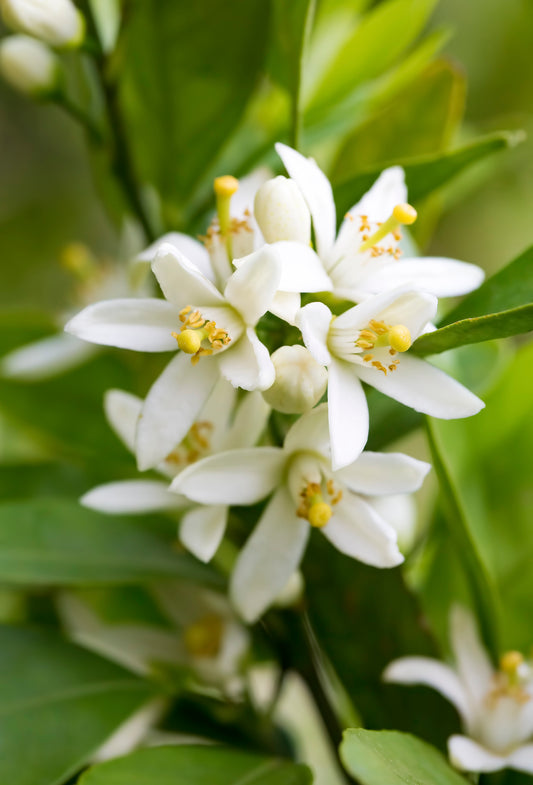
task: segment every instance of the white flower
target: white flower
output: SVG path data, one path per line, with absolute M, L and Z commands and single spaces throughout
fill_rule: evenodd
M 248 393 L 236 406 L 236 391 L 229 383 L 220 379 L 182 443 L 176 446 L 157 467 L 158 472 L 164 476 L 165 480 L 138 479 L 113 482 L 98 486 L 87 492 L 80 500 L 84 506 L 109 514 L 138 514 L 166 510 L 178 510 L 185 511 L 180 524 L 179 535 L 182 542 L 198 559 L 208 562 L 216 552 L 225 533 L 228 511 L 225 505 L 205 506 L 191 505 L 190 500 L 168 491 L 169 481 L 194 462 L 218 451 L 254 446 L 265 427 L 269 409 L 258 392 Z M 106 392 L 104 403 L 106 416 L 113 429 L 128 449 L 134 452 L 136 428 L 142 411 L 142 399 L 117 389 Z
M 280 347 L 271 356 L 275 369 L 276 375 L 274 384 L 267 390 L 263 392 L 263 397 L 271 407 L 285 413 L 300 414 L 310 410 L 319 402 L 326 390 L 327 384 L 327 372 L 323 366 L 319 364 L 305 347 L 298 345 Z
M 306 158 L 288 146 L 278 143 L 276 149 L 291 177 L 299 186 L 311 212 L 316 243 L 316 254 L 311 248 L 295 243 L 282 244 L 280 251 L 283 263 L 290 265 L 294 253 L 313 262 L 318 255 L 331 281 L 331 290 L 340 298 L 358 302 L 371 295 L 392 289 L 402 284 L 408 284 L 441 297 L 461 295 L 478 287 L 484 278 L 484 272 L 477 266 L 454 260 L 439 258 L 416 258 L 400 259 L 399 228 L 401 224 L 410 224 L 416 217 L 416 212 L 406 203 L 407 195 L 403 169 L 395 166 L 384 171 L 372 187 L 346 215 L 336 238 L 336 214 L 331 185 L 326 177 L 314 161 Z
M 186 435 L 220 375 L 236 386 L 248 390 L 268 388 L 274 382 L 275 372 L 268 350 L 258 339 L 254 328 L 271 303 L 280 281 L 280 264 L 276 254 L 268 245 L 251 254 L 243 265 L 229 277 L 222 294 L 200 270 L 172 245 L 166 244 L 160 247 L 152 266 L 166 299 L 108 300 L 88 307 L 69 322 L 65 329 L 80 338 L 97 343 L 141 351 L 158 352 L 182 350 L 168 365 L 149 391 L 137 431 L 136 450 L 139 468 L 143 470 L 157 465 Z
M 469 611 L 457 606 L 452 611 L 450 618 L 451 640 L 455 661 L 455 669 L 435 660 L 423 657 L 406 657 L 392 662 L 384 672 L 384 679 L 389 682 L 427 685 L 437 690 L 455 706 L 462 720 L 467 736 L 453 735 L 448 741 L 448 750 L 452 763 L 462 770 L 474 772 L 492 772 L 507 767 L 533 774 L 533 676 L 519 652 L 509 652 L 501 657 L 499 670 L 495 669 L 481 642 L 475 621 Z
M 13 29 L 30 35 L 52 46 L 63 47 L 75 47 L 82 43 L 85 32 L 85 20 L 81 13 L 70 0 L 1 0 L 0 5 L 3 18 L 7 26 Z
M 459 383 L 429 363 L 406 352 L 435 314 L 437 301 L 433 295 L 410 291 L 406 286 L 373 296 L 335 318 L 325 304 L 316 301 L 302 308 L 297 320 L 307 347 L 318 361 L 329 368 L 328 392 L 330 431 L 333 467 L 339 468 L 352 462 L 363 449 L 368 437 L 368 407 L 361 382 L 365 382 L 407 406 L 434 417 L 449 419 L 471 416 L 484 406 L 483 402 Z
M 60 73 L 59 63 L 56 56 L 46 45 L 35 39 L 24 35 L 15 35 L 4 39 L 0 44 L 0 70 L 4 79 L 20 92 L 31 95 L 44 97 L 51 94 L 58 85 Z
M 393 567 L 404 560 L 397 547 L 395 530 L 373 509 L 372 498 L 384 494 L 411 492 L 420 487 L 429 465 L 400 454 L 365 453 L 355 462 L 341 471 L 333 472 L 330 467 L 327 416 L 327 405 L 321 405 L 300 418 L 288 432 L 283 448 L 267 447 L 230 451 L 207 458 L 185 470 L 171 485 L 172 489 L 202 504 L 252 505 L 274 492 L 254 531 L 240 553 L 232 576 L 230 592 L 235 606 L 246 621 L 254 621 L 276 598 L 300 563 L 312 525 L 318 527 L 338 550 L 361 561 L 379 567 Z

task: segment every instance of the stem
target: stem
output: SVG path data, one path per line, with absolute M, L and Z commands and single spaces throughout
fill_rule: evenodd
M 76 104 L 65 94 L 61 92 L 54 95 L 52 99 L 55 103 L 72 117 L 76 121 L 81 124 L 87 133 L 91 142 L 97 145 L 103 144 L 103 137 L 101 129 L 97 126 L 81 107 Z

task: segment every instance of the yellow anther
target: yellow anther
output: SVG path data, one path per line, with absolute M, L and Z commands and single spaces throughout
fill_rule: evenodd
M 410 225 L 416 221 L 417 217 L 417 212 L 414 207 L 407 203 L 399 204 L 394 207 L 392 215 L 399 224 Z
M 215 178 L 214 183 L 214 189 L 216 197 L 222 197 L 229 198 L 239 189 L 239 181 L 234 177 L 230 175 L 226 175 Z
M 223 633 L 223 624 L 221 618 L 213 614 L 209 614 L 198 621 L 185 628 L 183 635 L 184 643 L 185 647 L 190 655 L 194 657 L 214 657 L 219 653 L 221 645 Z
M 324 502 L 318 502 L 310 506 L 308 513 L 308 520 L 312 527 L 321 528 L 327 524 L 332 515 L 332 511 L 331 506 Z
M 63 268 L 74 274 L 80 279 L 85 280 L 91 276 L 96 271 L 96 264 L 94 256 L 88 247 L 81 243 L 72 242 L 66 245 L 62 250 L 60 256 L 60 262 Z
M 179 333 L 171 333 L 176 338 L 179 348 L 184 352 L 188 354 L 194 355 L 200 350 L 203 336 L 201 330 L 186 329 Z
M 515 675 L 518 669 L 524 663 L 524 657 L 519 651 L 509 651 L 502 655 L 500 659 L 500 670 L 510 676 Z
M 408 350 L 412 344 L 411 334 L 409 330 L 406 326 L 399 324 L 401 325 L 396 325 L 390 328 L 388 335 L 390 347 L 399 352 L 404 352 Z

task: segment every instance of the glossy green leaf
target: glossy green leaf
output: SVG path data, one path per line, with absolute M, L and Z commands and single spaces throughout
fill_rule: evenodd
M 499 641 L 500 604 L 494 581 L 480 552 L 472 533 L 472 529 L 458 494 L 441 448 L 438 436 L 433 426 L 433 420 L 426 418 L 427 431 L 433 466 L 439 481 L 440 489 L 440 502 L 452 538 L 465 572 L 486 643 L 496 660 L 500 652 Z
M 179 209 L 184 200 L 190 201 L 192 193 L 239 122 L 256 83 L 264 57 L 269 24 L 269 3 L 265 0 L 249 4 L 246 0 L 224 3 L 214 0 L 186 3 L 169 0 L 143 0 L 133 5 L 125 37 L 125 48 L 122 69 L 122 100 L 130 139 L 141 180 L 156 187 L 163 199 L 177 209 L 169 216 L 175 222 L 180 219 Z
M 420 337 L 413 346 L 413 351 L 423 355 L 437 353 L 462 345 L 512 336 L 533 330 L 533 246 L 508 265 L 484 282 L 481 287 L 467 297 L 453 310 L 446 316 L 439 330 Z
M 0 627 L 0 782 L 12 785 L 59 785 L 83 766 L 95 752 L 124 721 L 154 695 L 153 687 L 119 667 L 62 639 L 53 633 L 14 627 Z
M 519 133 L 498 132 L 480 138 L 469 144 L 446 153 L 417 159 L 396 160 L 388 162 L 404 166 L 409 195 L 409 200 L 416 203 L 447 183 L 464 170 L 494 153 L 513 146 L 523 140 L 523 135 Z M 334 187 L 337 207 L 337 215 L 342 217 L 347 210 L 368 190 L 387 164 L 382 164 L 380 167 L 341 183 Z
M 79 785 L 159 785 L 310 785 L 313 776 L 307 767 L 276 759 L 270 759 L 219 747 L 204 746 L 162 747 L 138 751 L 126 757 L 107 762 L 91 769 L 80 778 Z
M 43 499 L 15 502 L 5 502 L 0 505 L 0 582 L 14 584 L 59 585 L 126 584 L 168 577 L 179 577 L 195 580 L 213 580 L 213 573 L 188 555 L 174 552 L 172 544 L 156 532 L 161 528 L 158 518 L 131 518 L 108 516 L 81 507 L 76 501 Z
M 315 96 L 312 103 L 314 109 L 333 103 L 356 86 L 366 81 L 374 79 L 392 66 L 419 34 L 423 28 L 436 4 L 436 0 L 389 0 L 366 14 L 351 36 L 340 49 L 330 66 L 323 71 L 322 78 L 315 91 Z
M 442 754 L 431 746 L 412 735 L 390 731 L 369 731 L 361 729 L 348 729 L 345 733 L 340 749 L 340 755 L 347 770 L 363 785 L 465 785 L 466 780 L 455 771 L 446 761 Z

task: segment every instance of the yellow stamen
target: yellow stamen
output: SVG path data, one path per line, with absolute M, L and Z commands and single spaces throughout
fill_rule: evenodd
M 179 348 L 184 352 L 188 354 L 195 355 L 200 350 L 203 337 L 202 330 L 186 329 L 179 333 L 172 333 L 172 336 L 176 338 Z
M 510 676 L 516 676 L 517 670 L 524 661 L 523 655 L 517 651 L 509 651 L 502 655 L 500 659 L 500 670 Z
M 374 248 L 376 244 L 390 233 L 395 232 L 400 225 L 410 225 L 417 219 L 417 211 L 410 204 L 399 204 L 394 207 L 392 214 L 377 230 L 375 233 L 365 240 L 359 248 L 357 252 L 363 252 Z
M 239 181 L 234 177 L 230 175 L 225 175 L 215 178 L 214 183 L 214 190 L 217 197 L 230 197 L 239 189 Z
M 185 628 L 183 635 L 185 647 L 190 655 L 194 657 L 216 657 L 220 650 L 223 633 L 223 624 L 221 618 L 213 614 L 209 614 Z
M 76 276 L 83 281 L 93 276 L 97 268 L 96 259 L 88 247 L 81 243 L 72 242 L 66 245 L 62 250 L 60 256 L 60 262 L 63 268 Z
M 184 352 L 192 355 L 191 360 L 193 366 L 197 364 L 201 356 L 209 356 L 216 350 L 221 349 L 232 341 L 226 330 L 218 327 L 215 322 L 206 320 L 198 310 L 193 311 L 192 306 L 188 305 L 179 312 L 179 318 L 182 323 L 180 334 L 172 331 L 171 335 L 177 340 L 179 348 Z M 203 341 L 207 341 L 211 345 L 208 347 L 202 346 Z
M 359 334 L 354 344 L 366 352 L 371 349 L 383 347 L 390 347 L 390 354 L 393 355 L 397 352 L 404 352 L 408 350 L 412 344 L 412 339 L 409 329 L 404 325 L 399 324 L 394 326 L 386 325 L 383 321 L 371 320 L 368 327 L 359 331 Z M 362 359 L 368 362 L 367 355 Z
M 327 524 L 332 515 L 332 510 L 329 504 L 322 501 L 311 504 L 308 514 L 308 520 L 312 527 L 321 528 Z
M 412 344 L 411 335 L 409 329 L 404 325 L 394 325 L 389 331 L 389 344 L 391 348 L 399 352 L 404 352 L 408 350 Z
M 214 188 L 216 199 L 217 212 L 220 230 L 221 235 L 226 238 L 226 248 L 229 261 L 232 262 L 231 223 L 230 204 L 232 195 L 238 190 L 239 184 L 237 179 L 229 175 L 219 177 L 214 180 Z

